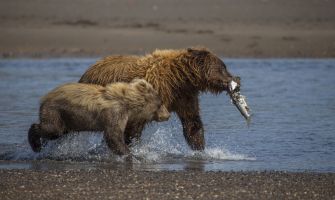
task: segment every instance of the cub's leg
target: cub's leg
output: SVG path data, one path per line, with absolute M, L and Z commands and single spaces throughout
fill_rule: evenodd
M 143 130 L 145 125 L 145 122 L 139 122 L 131 123 L 131 122 L 126 125 L 124 136 L 125 136 L 125 143 L 130 146 L 135 139 L 135 142 L 140 140 L 142 133 Z
M 105 128 L 104 129 L 104 137 L 108 146 L 112 151 L 114 153 L 118 155 L 125 155 L 130 153 L 129 149 L 125 143 L 124 136 L 124 131 L 128 120 L 128 116 L 127 115 L 117 111 L 109 110 L 104 112 L 103 111 L 102 119 L 104 123 Z
M 40 125 L 38 124 L 32 124 L 28 132 L 28 140 L 31 147 L 34 152 L 39 152 L 41 149 L 40 131 Z
M 41 150 L 42 143 L 41 142 L 42 139 L 51 140 L 57 139 L 65 133 L 65 126 L 60 114 L 57 109 L 48 109 L 42 108 L 40 112 L 40 124 L 32 124 L 30 130 L 29 128 L 28 136 L 28 140 L 33 151 L 38 152 Z

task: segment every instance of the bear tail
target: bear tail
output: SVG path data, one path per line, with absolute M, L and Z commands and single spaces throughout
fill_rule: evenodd
M 39 152 L 41 151 L 41 147 L 40 126 L 39 124 L 32 124 L 28 132 L 28 140 L 31 147 L 34 152 Z

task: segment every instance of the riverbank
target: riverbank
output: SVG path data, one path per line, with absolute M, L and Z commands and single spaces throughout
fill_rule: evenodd
M 184 48 L 194 46 L 205 46 L 212 50 L 218 55 L 226 57 L 275 58 L 285 57 L 290 58 L 299 57 L 320 58 L 335 57 L 335 15 L 333 11 L 335 1 L 291 0 L 272 1 L 266 0 L 222 0 L 204 1 L 200 0 L 184 1 L 173 0 L 169 1 L 157 0 L 132 1 L 102 0 L 98 1 L 84 0 L 74 0 L 69 2 L 65 0 L 41 2 L 37 0 L 25 1 L 13 0 L 11 1 L 0 1 L 0 57 L 6 58 L 17 57 L 100 57 L 112 54 L 145 54 L 157 48 Z
M 42 171 L 22 170 L 0 170 L 0 191 L 1 199 L 159 199 L 261 199 L 335 199 L 335 173 L 311 173 L 267 172 L 209 172 L 189 171 L 177 172 L 165 171 L 155 172 L 135 171 L 124 169 L 100 169 L 98 170 L 63 170 L 59 171 L 53 170 Z

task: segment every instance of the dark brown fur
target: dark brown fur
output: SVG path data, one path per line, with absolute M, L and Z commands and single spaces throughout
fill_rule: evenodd
M 88 69 L 83 75 L 79 82 L 86 83 L 93 83 L 103 85 L 114 82 L 121 81 L 129 82 L 135 78 L 143 78 L 153 85 L 158 92 L 165 106 L 171 111 L 176 112 L 182 123 L 184 135 L 191 148 L 197 150 L 203 150 L 205 145 L 202 121 L 199 114 L 199 105 L 198 98 L 199 92 L 211 92 L 217 94 L 227 89 L 229 81 L 233 79 L 240 84 L 239 78 L 231 75 L 227 70 L 225 65 L 217 56 L 205 49 L 189 49 L 185 50 L 181 50 L 157 50 L 151 54 L 142 57 L 136 56 L 109 56 L 99 61 Z M 137 132 L 136 135 L 140 135 L 144 124 L 129 124 L 126 128 L 126 132 Z
M 137 122 L 146 123 L 153 120 L 162 121 L 169 119 L 169 114 L 167 110 L 163 105 L 157 93 L 150 84 L 143 80 L 138 79 L 129 84 L 124 83 L 110 84 L 105 87 L 96 85 L 83 84 L 79 83 L 66 84 L 55 89 L 46 95 L 42 100 L 40 108 L 40 124 L 32 124 L 28 134 L 28 139 L 32 149 L 36 152 L 41 151 L 41 139 L 45 139 L 49 140 L 56 139 L 69 132 L 92 131 L 103 131 L 107 144 L 114 153 L 121 155 L 128 154 L 129 150 L 126 144 L 135 136 L 130 134 L 124 134 L 127 123 L 133 124 Z

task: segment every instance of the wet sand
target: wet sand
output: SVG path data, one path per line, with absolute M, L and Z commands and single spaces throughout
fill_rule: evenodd
M 335 57 L 335 1 L 322 0 L 318 1 L 312 0 L 215 0 L 208 1 L 198 0 L 187 0 L 183 1 L 175 0 L 154 0 L 134 1 L 102 0 L 98 1 L 84 0 L 73 0 L 45 1 L 33 0 L 27 1 L 13 0 L 9 1 L 0 0 L 0 57 L 85 57 L 90 56 L 99 57 L 111 54 L 144 54 L 158 48 L 184 48 L 192 46 L 204 46 L 209 48 L 219 55 L 227 57 L 257 57 L 261 58 L 276 57 Z
M 0 170 L 0 195 L 1 199 L 324 199 L 335 199 L 335 173 L 297 173 L 275 172 L 200 172 L 196 171 L 176 172 L 149 172 L 115 169 L 100 169 L 98 170 L 68 170 L 56 171 L 52 170 L 46 171 L 16 170 Z

